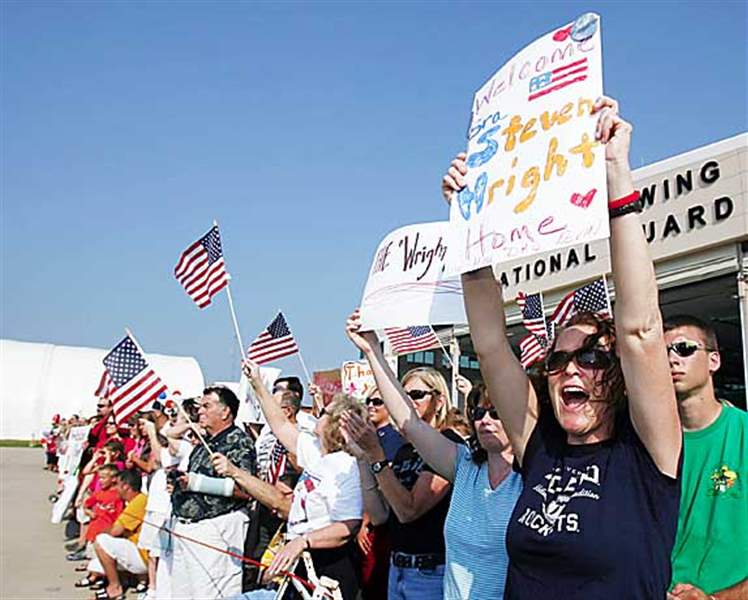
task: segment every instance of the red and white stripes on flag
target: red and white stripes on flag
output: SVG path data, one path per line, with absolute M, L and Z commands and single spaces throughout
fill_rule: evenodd
M 260 365 L 268 363 L 276 360 L 299 352 L 298 346 L 282 313 L 280 311 L 275 319 L 268 326 L 250 345 L 247 350 L 247 358 Z
M 182 254 L 174 270 L 175 276 L 192 300 L 202 309 L 211 304 L 213 296 L 228 285 L 229 277 L 225 267 L 218 225 L 214 225 L 208 233 L 189 246 Z
M 612 315 L 605 277 L 601 278 L 572 291 L 564 297 L 554 311 L 550 321 L 555 328 L 564 326 L 575 314 L 582 312 L 589 312 L 608 316 Z
M 121 341 L 104 357 L 103 361 L 111 386 L 108 398 L 111 400 L 115 419 L 118 423 L 125 422 L 130 416 L 150 405 L 163 392 L 167 390 L 166 386 L 150 367 L 133 339 L 129 334 Z
M 104 399 L 109 399 L 112 393 L 115 388 L 110 376 L 106 368 L 104 368 L 98 385 L 94 393 L 96 397 Z
M 546 351 L 548 343 L 547 338 L 543 336 L 537 336 L 531 333 L 524 338 L 520 342 L 521 355 L 520 360 L 522 367 L 526 369 L 534 363 L 545 358 Z
M 423 326 L 412 326 L 401 328 L 385 328 L 384 332 L 395 354 L 407 354 L 432 348 L 440 345 L 439 339 L 430 325 Z

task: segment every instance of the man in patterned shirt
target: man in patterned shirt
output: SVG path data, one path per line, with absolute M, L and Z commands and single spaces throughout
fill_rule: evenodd
M 241 553 L 247 531 L 248 517 L 246 497 L 238 490 L 234 491 L 234 481 L 217 475 L 212 466 L 211 453 L 223 454 L 241 468 L 254 474 L 255 454 L 253 443 L 247 434 L 234 424 L 240 402 L 231 390 L 225 387 L 213 386 L 205 389 L 199 405 L 199 424 L 206 432 L 205 439 L 211 450 L 210 454 L 202 444 L 196 446 L 190 455 L 188 473 L 180 475 L 172 496 L 173 514 L 176 518 L 172 570 L 172 597 L 190 599 L 228 598 L 241 593 L 242 562 L 230 556 L 180 538 L 182 535 L 222 549 Z

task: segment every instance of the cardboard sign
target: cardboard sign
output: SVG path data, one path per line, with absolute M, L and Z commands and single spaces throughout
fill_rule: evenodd
M 376 384 L 373 373 L 368 361 L 346 361 L 341 368 L 341 380 L 343 392 L 356 398 L 363 399 L 367 397 L 369 393 L 376 388 Z
M 468 133 L 466 187 L 453 198 L 450 211 L 452 253 L 448 272 L 463 273 L 477 268 L 581 243 L 604 238 L 609 236 L 604 148 L 595 138 L 597 115 L 591 115 L 593 104 L 602 94 L 602 70 L 600 17 L 588 12 L 575 21 L 545 35 L 526 47 L 494 74 L 475 94 Z
M 313 381 L 321 390 L 323 394 L 324 404 L 326 405 L 331 402 L 334 395 L 342 391 L 341 374 L 340 369 L 330 369 L 332 370 L 319 371 L 313 372 Z
M 467 322 L 463 303 L 460 276 L 445 276 L 449 252 L 447 241 L 449 230 L 449 222 L 434 222 L 406 226 L 389 233 L 382 241 L 376 251 L 360 306 L 363 330 L 368 330 L 431 324 L 458 324 Z

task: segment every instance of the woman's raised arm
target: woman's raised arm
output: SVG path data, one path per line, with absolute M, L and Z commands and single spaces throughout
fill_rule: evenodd
M 507 338 L 502 290 L 489 266 L 462 275 L 464 301 L 472 340 L 480 365 L 480 370 L 491 400 L 499 413 L 519 463 L 521 464 L 527 443 L 538 419 L 538 400 L 531 383 L 519 361 L 514 354 Z M 450 202 L 454 193 L 458 192 L 466 185 L 463 176 L 467 173 L 466 156 L 463 152 L 454 159 L 447 174 L 443 178 L 442 191 L 446 200 Z
M 416 448 L 418 452 L 428 465 L 450 482 L 454 480 L 457 445 L 421 419 L 396 376 L 392 371 L 383 354 L 375 332 L 360 332 L 360 315 L 358 309 L 348 319 L 345 331 L 353 343 L 364 355 L 371 367 L 381 396 L 393 420 L 400 431 Z
M 676 476 L 681 447 L 681 430 L 662 327 L 654 268 L 638 215 L 632 212 L 611 219 L 611 261 L 616 293 L 615 313 L 616 339 L 627 392 L 631 420 L 638 434 L 660 471 L 669 476 Z M 609 199 L 613 201 L 630 196 L 634 191 L 628 157 L 632 126 L 618 116 L 618 102 L 608 98 L 602 98 L 596 104 L 594 110 L 599 113 L 597 134 L 600 141 L 606 144 L 605 152 Z

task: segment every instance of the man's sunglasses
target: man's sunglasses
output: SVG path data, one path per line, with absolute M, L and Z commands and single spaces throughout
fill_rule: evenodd
M 713 351 L 712 349 L 704 346 L 695 341 L 689 340 L 684 340 L 667 346 L 668 355 L 672 351 L 676 353 L 679 357 L 686 358 L 691 356 L 699 350 L 703 350 L 707 352 Z
M 369 405 L 378 407 L 383 405 L 384 403 L 382 399 L 377 397 L 370 397 L 365 400 L 365 403 L 368 407 Z
M 493 408 L 487 408 L 479 406 L 472 409 L 471 414 L 473 421 L 481 421 L 487 413 L 492 420 L 498 420 L 499 418 L 498 412 Z
M 428 395 L 433 395 L 434 392 L 430 390 L 429 391 L 419 390 L 411 390 L 406 392 L 411 399 L 415 401 L 420 401 Z
M 612 363 L 612 353 L 608 351 L 598 348 L 588 348 L 582 347 L 572 352 L 560 351 L 555 351 L 546 358 L 545 367 L 547 372 L 553 372 L 561 370 L 565 368 L 572 359 L 579 367 L 587 369 L 607 369 Z

